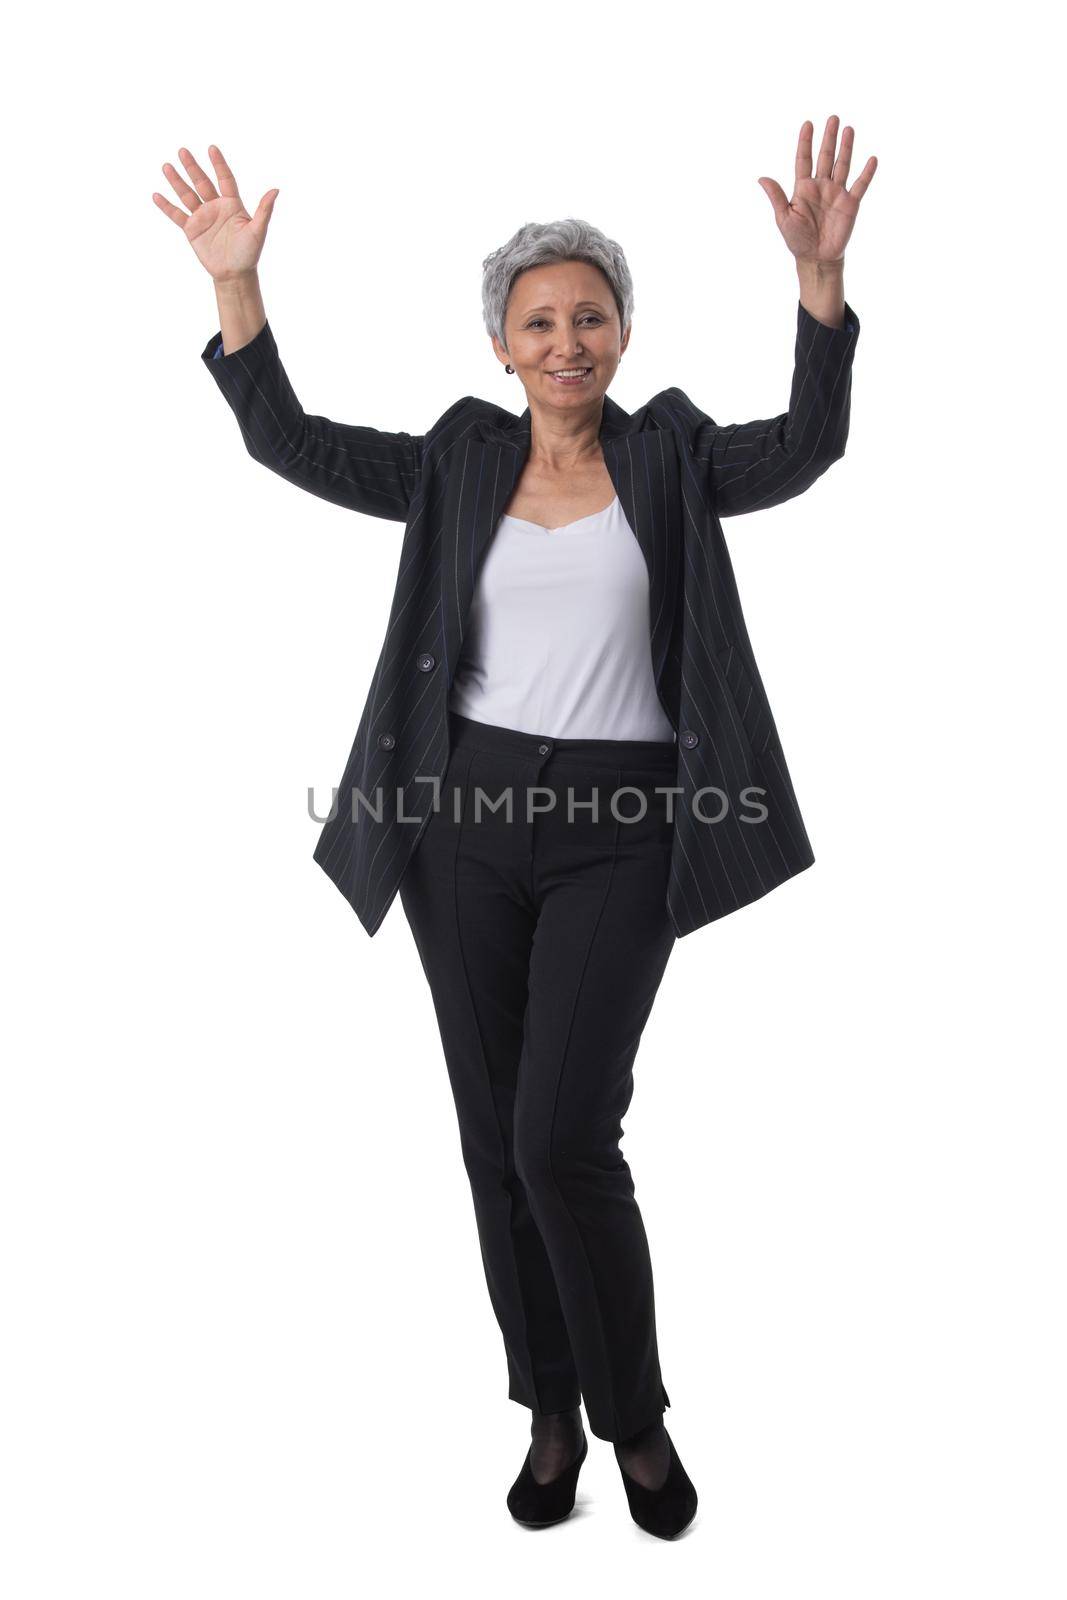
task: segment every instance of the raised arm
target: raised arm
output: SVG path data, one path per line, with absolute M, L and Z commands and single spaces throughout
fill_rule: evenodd
M 777 225 L 796 263 L 800 286 L 793 374 L 788 410 L 775 417 L 742 424 L 719 425 L 693 405 L 681 390 L 666 390 L 669 410 L 686 437 L 690 452 L 720 517 L 772 507 L 805 491 L 844 451 L 849 429 L 852 365 L 860 327 L 859 319 L 844 298 L 843 275 L 844 254 L 863 197 L 878 165 L 873 155 L 850 187 L 846 189 L 855 131 L 846 125 L 837 151 L 838 118 L 832 115 L 827 121 L 814 172 L 812 166 L 812 122 L 802 124 L 795 157 L 794 193 L 791 200 L 772 178 L 758 179 L 773 206 Z
M 843 325 L 837 329 L 821 323 L 798 301 L 793 377 L 788 410 L 771 418 L 742 423 L 718 424 L 697 408 L 679 388 L 666 391 L 669 407 L 688 442 L 690 452 L 718 516 L 725 517 L 771 507 L 802 493 L 844 452 L 849 429 L 852 363 L 860 325 L 854 310 L 845 301 Z
M 350 510 L 391 520 L 404 521 L 421 472 L 423 437 L 334 422 L 323 416 L 305 414 L 283 367 L 269 322 L 265 320 L 259 332 L 246 344 L 226 355 L 223 330 L 214 333 L 200 355 L 234 414 L 250 456 L 296 486 Z
M 178 152 L 191 183 L 167 162 L 162 169 L 188 210 L 184 211 L 155 192 L 153 201 L 184 233 L 214 283 L 221 326 L 201 352 L 203 361 L 233 411 L 249 455 L 296 486 L 346 508 L 390 520 L 406 521 L 422 466 L 423 437 L 343 424 L 304 412 L 285 371 L 264 310 L 257 269 L 277 191 L 267 191 L 253 216 L 244 207 L 233 175 L 216 145 L 208 151 L 218 179 L 218 190 L 187 149 Z

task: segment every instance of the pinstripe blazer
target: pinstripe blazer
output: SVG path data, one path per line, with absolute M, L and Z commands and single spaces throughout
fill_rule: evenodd
M 667 904 L 679 937 L 756 900 L 815 860 L 746 628 L 720 518 L 774 506 L 803 492 L 844 452 L 848 432 L 852 365 L 860 323 L 849 304 L 840 330 L 821 324 L 799 302 L 789 410 L 770 419 L 719 426 L 677 388 L 664 389 L 631 415 L 605 395 L 600 436 L 607 470 L 647 562 L 650 588 L 650 644 L 657 692 L 677 735 L 677 794 Z M 529 455 L 532 419 L 470 395 L 457 400 L 424 435 L 386 432 L 306 414 L 286 376 L 269 321 L 252 341 L 227 357 L 217 331 L 201 357 L 234 413 L 249 455 L 296 486 L 355 512 L 405 523 L 393 600 L 381 652 L 331 813 L 313 854 L 372 937 L 381 924 L 433 809 L 434 779 L 443 780 L 449 757 L 448 701 L 481 560 Z

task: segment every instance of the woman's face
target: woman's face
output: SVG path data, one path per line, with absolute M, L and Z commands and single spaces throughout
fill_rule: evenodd
M 512 287 L 505 318 L 506 347 L 493 335 L 493 347 L 501 363 L 510 362 L 523 385 L 532 411 L 543 410 L 587 412 L 590 400 L 599 402 L 611 382 L 629 339 L 629 328 L 623 336 L 616 302 L 606 276 L 596 267 L 582 261 L 567 261 L 531 268 L 519 275 Z M 588 374 L 578 382 L 566 383 L 551 375 L 567 368 L 588 367 Z

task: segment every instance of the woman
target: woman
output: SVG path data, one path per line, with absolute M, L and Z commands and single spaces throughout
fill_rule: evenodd
M 458 1115 L 489 1292 L 505 1343 L 510 1397 L 532 1411 L 531 1445 L 506 1501 L 515 1519 L 540 1528 L 569 1515 L 587 1448 L 579 1401 L 593 1433 L 613 1443 L 633 1520 L 656 1536 L 672 1538 L 694 1518 L 698 1496 L 666 1430 L 648 1246 L 629 1168 L 619 1148 L 640 1037 L 676 938 L 762 895 L 813 860 L 741 612 L 717 518 L 779 503 L 803 490 L 844 452 L 857 318 L 843 298 L 843 253 L 876 161 L 846 190 L 854 131 L 829 118 L 813 176 L 811 123 L 801 129 L 792 202 L 772 179 L 760 179 L 800 274 L 797 355 L 789 411 L 770 420 L 721 428 L 672 387 L 630 416 L 606 395 L 630 338 L 633 290 L 622 249 L 583 221 L 525 226 L 483 263 L 483 309 L 495 356 L 522 385 L 528 405 L 520 417 L 467 395 L 419 437 L 305 415 L 282 367 L 255 275 L 277 189 L 249 216 L 219 149 L 208 147 L 220 190 L 183 149 L 190 184 L 168 163 L 162 168 L 188 210 L 152 197 L 183 230 L 215 284 L 221 326 L 202 353 L 255 459 L 298 486 L 350 509 L 406 523 L 396 594 L 371 692 L 316 857 L 373 935 L 398 891 L 432 992 Z

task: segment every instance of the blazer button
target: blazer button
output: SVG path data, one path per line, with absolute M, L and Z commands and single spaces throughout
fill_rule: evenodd
M 383 733 L 378 736 L 377 743 L 378 747 L 382 749 L 390 749 L 394 748 L 396 742 L 395 737 L 390 733 Z
M 549 753 L 550 747 L 547 743 L 541 743 L 538 747 L 538 753 L 545 755 Z
M 679 737 L 679 741 L 684 748 L 691 749 L 695 747 L 699 742 L 699 736 L 694 730 L 683 730 Z
M 424 653 L 418 657 L 417 664 L 419 670 L 423 672 L 428 672 L 432 670 L 436 663 L 434 655 L 430 653 Z

